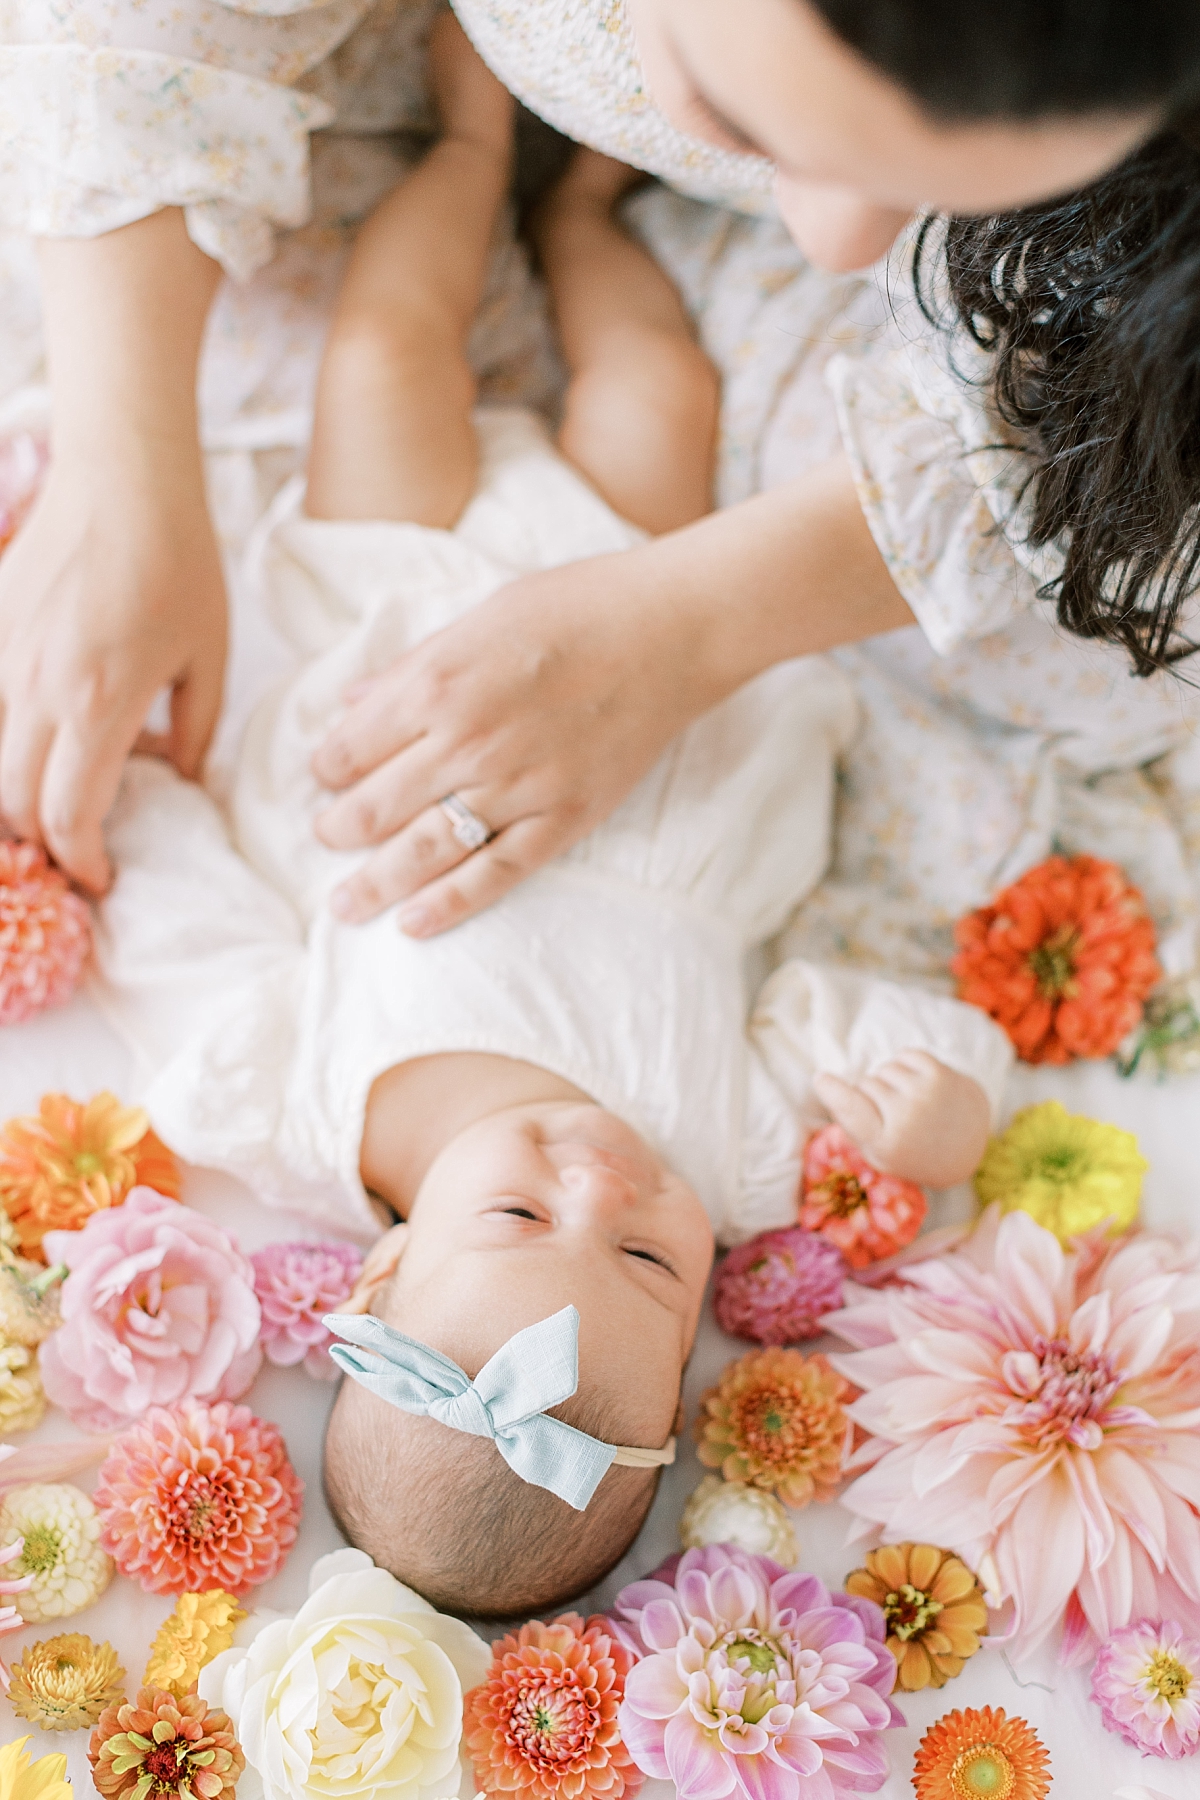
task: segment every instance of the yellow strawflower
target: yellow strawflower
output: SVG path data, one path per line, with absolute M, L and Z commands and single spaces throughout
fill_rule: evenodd
M 1003 1213 L 1022 1209 L 1066 1244 L 1075 1237 L 1110 1219 L 1115 1233 L 1128 1229 L 1136 1220 L 1147 1162 L 1139 1152 L 1136 1136 L 1115 1126 L 1068 1112 L 1057 1100 L 1020 1110 L 1006 1131 L 991 1140 L 975 1178 L 976 1193 L 983 1207 L 998 1202 Z
M 17 1715 L 47 1730 L 73 1730 L 96 1723 L 105 1708 L 123 1699 L 124 1672 L 110 1643 L 96 1644 L 84 1633 L 68 1633 L 33 1644 L 13 1667 L 9 1701 Z
M 66 1778 L 67 1760 L 63 1753 L 46 1755 L 33 1762 L 25 1747 L 31 1740 L 27 1735 L 0 1748 L 0 1800 L 72 1800 L 72 1788 Z
M 218 1655 L 231 1647 L 236 1626 L 247 1615 L 232 1595 L 218 1589 L 202 1593 L 186 1593 L 179 1598 L 173 1611 L 161 1625 L 152 1644 L 144 1680 L 145 1685 L 157 1687 L 180 1699 L 193 1692 L 201 1669 Z

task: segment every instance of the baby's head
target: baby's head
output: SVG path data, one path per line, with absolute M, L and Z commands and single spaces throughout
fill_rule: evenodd
M 625 1124 L 597 1107 L 571 1101 L 509 1108 L 465 1129 L 442 1151 L 423 1182 L 407 1222 L 387 1233 L 369 1256 L 358 1298 L 380 1321 L 450 1357 L 471 1379 L 514 1334 L 573 1304 L 579 1314 L 579 1390 L 550 1414 L 606 1443 L 660 1450 L 675 1429 L 684 1364 L 691 1349 L 712 1257 L 712 1234 L 700 1201 Z M 617 1562 L 637 1534 L 654 1496 L 658 1470 L 612 1466 L 582 1511 L 513 1473 L 494 1442 L 403 1411 L 352 1380 L 343 1383 L 325 1443 L 325 1479 L 330 1505 L 350 1540 L 442 1609 L 498 1617 L 543 1611 L 591 1586 Z

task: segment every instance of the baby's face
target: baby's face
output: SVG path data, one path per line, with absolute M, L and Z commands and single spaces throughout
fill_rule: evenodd
M 597 1106 L 567 1101 L 509 1108 L 459 1133 L 430 1167 L 406 1223 L 391 1233 L 399 1256 L 386 1310 L 390 1322 L 453 1356 L 473 1376 L 510 1335 L 572 1303 L 580 1312 L 580 1364 L 585 1372 L 602 1368 L 618 1390 L 636 1396 L 633 1409 L 648 1445 L 661 1443 L 670 1432 L 682 1369 L 694 1337 L 713 1253 L 712 1232 L 700 1200 L 627 1125 Z

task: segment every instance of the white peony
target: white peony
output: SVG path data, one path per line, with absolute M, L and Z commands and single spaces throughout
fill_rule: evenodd
M 733 1545 L 749 1553 L 768 1556 L 787 1569 L 794 1567 L 798 1559 L 798 1547 L 789 1516 L 777 1498 L 761 1490 L 708 1475 L 696 1488 L 685 1507 L 680 1526 L 680 1536 L 685 1549 L 721 1544 Z
M 237 1800 L 412 1800 L 457 1790 L 464 1692 L 486 1679 L 491 1651 L 464 1623 L 443 1615 L 359 1551 L 347 1549 L 319 1559 L 311 1573 L 308 1599 L 293 1618 L 253 1615 L 238 1628 L 234 1644 L 200 1672 L 200 1697 L 228 1712 L 247 1761 Z

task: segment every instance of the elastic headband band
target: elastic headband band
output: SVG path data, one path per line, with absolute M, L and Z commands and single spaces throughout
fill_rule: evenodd
M 411 1414 L 431 1417 L 454 1429 L 493 1440 L 513 1471 L 526 1482 L 550 1491 L 577 1510 L 584 1510 L 610 1466 L 648 1468 L 674 1463 L 675 1438 L 658 1450 L 608 1444 L 546 1414 L 577 1391 L 579 1313 L 570 1305 L 545 1320 L 519 1331 L 490 1358 L 473 1382 L 453 1360 L 369 1315 L 331 1314 L 323 1322 L 343 1342 L 331 1346 L 329 1354 L 345 1373 L 393 1406 Z

